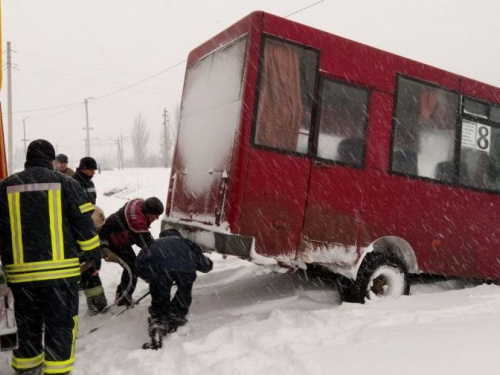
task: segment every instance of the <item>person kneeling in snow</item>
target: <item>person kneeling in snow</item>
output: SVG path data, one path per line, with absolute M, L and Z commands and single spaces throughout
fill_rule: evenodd
M 207 273 L 213 269 L 213 263 L 209 258 L 203 255 L 200 246 L 185 238 L 176 229 L 169 229 L 160 232 L 160 238 L 151 243 L 149 247 L 140 251 L 136 261 L 136 269 L 139 276 L 148 282 L 152 299 L 151 305 L 149 309 L 150 315 L 148 319 L 149 327 L 148 332 L 151 337 L 160 332 L 161 336 L 176 331 L 178 327 L 184 325 L 187 321 L 186 317 L 192 301 L 192 288 L 197 276 L 196 271 Z M 169 298 L 174 281 L 177 286 L 177 290 L 173 299 Z

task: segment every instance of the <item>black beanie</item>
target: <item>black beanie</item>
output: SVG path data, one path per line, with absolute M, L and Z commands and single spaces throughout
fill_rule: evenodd
M 67 155 L 63 154 L 58 154 L 56 157 L 56 161 L 60 163 L 68 163 L 68 159 Z
M 97 170 L 97 163 L 95 159 L 91 157 L 85 157 L 80 160 L 79 168 L 82 169 Z
M 40 159 L 47 160 L 51 162 L 55 159 L 55 149 L 51 143 L 43 139 L 39 139 L 31 142 L 28 147 L 26 156 L 26 160 L 28 161 L 36 159 Z
M 148 214 L 161 215 L 164 211 L 164 207 L 162 203 L 158 198 L 154 197 L 150 197 L 143 202 L 142 207 L 142 211 L 143 213 Z

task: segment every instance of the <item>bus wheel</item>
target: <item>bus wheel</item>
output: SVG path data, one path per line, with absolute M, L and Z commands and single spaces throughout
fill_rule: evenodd
M 408 295 L 410 289 L 409 274 L 406 266 L 402 261 L 395 257 L 382 254 L 373 253 L 375 254 L 368 254 L 363 262 L 359 271 L 356 283 L 361 298 L 375 299 L 378 298 L 396 298 L 402 295 Z
M 398 258 L 382 254 L 374 253 L 367 255 L 359 269 L 356 282 L 340 276 L 338 284 L 340 295 L 343 301 L 347 302 L 364 303 L 365 299 L 390 298 L 396 298 L 402 295 L 408 295 L 410 288 L 409 276 L 407 268 Z

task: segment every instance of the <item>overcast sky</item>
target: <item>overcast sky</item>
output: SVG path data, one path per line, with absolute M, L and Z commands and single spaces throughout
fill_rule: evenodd
M 12 42 L 13 81 L 13 144 L 23 152 L 23 121 L 26 117 L 26 134 L 28 139 L 46 138 L 53 142 L 59 152 L 67 153 L 73 166 L 85 151 L 85 108 L 83 102 L 85 98 L 96 98 L 88 102 L 91 131 L 91 154 L 97 158 L 106 155 L 113 159 L 117 149 L 109 141 L 121 135 L 129 138 L 135 117 L 141 112 L 151 130 L 150 152 L 158 152 L 163 111 L 165 107 L 173 117 L 180 102 L 186 59 L 189 51 L 254 10 L 264 10 L 348 38 L 500 87 L 500 49 L 498 39 L 500 35 L 500 1 L 430 0 L 407 1 L 395 0 L 224 0 L 2 0 L 2 32 L 3 64 L 2 105 L 5 128 L 7 123 L 7 108 L 6 41 Z M 133 87 L 127 88 L 160 72 L 157 76 Z

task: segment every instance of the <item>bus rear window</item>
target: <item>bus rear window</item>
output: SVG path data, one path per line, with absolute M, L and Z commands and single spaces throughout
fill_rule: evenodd
M 392 153 L 392 171 L 407 175 L 429 178 L 444 182 L 452 183 L 455 169 L 453 161 L 455 152 L 456 127 L 459 103 L 459 98 L 457 94 L 420 82 L 401 77 L 399 78 L 395 118 L 394 139 Z
M 315 88 L 317 79 L 319 55 L 317 51 L 307 48 L 265 37 L 261 67 L 258 98 L 258 108 L 254 141 L 256 144 L 284 150 L 306 154 L 308 150 L 308 142 L 310 131 Z

